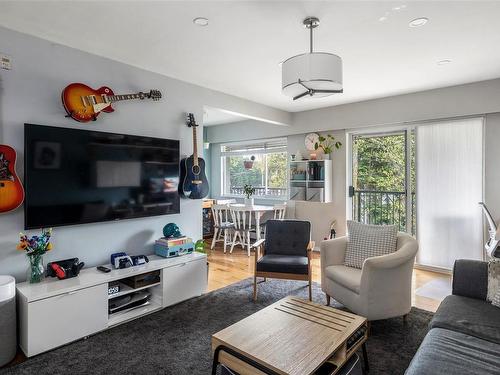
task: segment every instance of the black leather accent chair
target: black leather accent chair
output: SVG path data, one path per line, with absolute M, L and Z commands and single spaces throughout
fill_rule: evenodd
M 255 301 L 257 298 L 257 277 L 271 278 L 299 280 L 309 281 L 309 300 L 312 300 L 312 295 L 311 284 L 312 280 L 311 253 L 314 247 L 314 242 L 310 241 L 311 233 L 311 225 L 309 221 L 287 220 L 268 220 L 266 224 L 266 238 L 258 241 L 253 245 L 255 249 L 254 297 Z

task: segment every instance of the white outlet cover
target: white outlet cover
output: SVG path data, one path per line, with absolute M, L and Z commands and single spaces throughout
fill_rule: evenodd
M 2 69 L 11 70 L 12 68 L 12 60 L 10 56 L 5 54 L 0 53 L 0 68 Z

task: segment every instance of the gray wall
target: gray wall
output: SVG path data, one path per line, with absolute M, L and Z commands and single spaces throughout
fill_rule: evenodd
M 493 216 L 496 220 L 500 220 L 500 113 L 486 115 L 485 128 L 485 151 L 484 149 L 485 164 L 484 168 L 485 172 L 484 200 Z
M 394 125 L 410 122 L 471 115 L 479 115 L 500 112 L 500 79 L 492 80 L 390 97 L 308 111 L 293 113 L 291 126 L 277 126 L 270 124 L 253 121 L 245 121 L 238 123 L 209 127 L 207 133 L 208 141 L 215 143 L 284 136 L 307 133 L 314 131 L 328 131 L 342 129 L 351 129 L 382 125 Z
M 485 160 L 484 199 L 496 219 L 500 217 L 500 79 L 492 80 L 404 95 L 302 112 L 294 113 L 292 125 L 288 127 L 278 126 L 251 121 L 211 127 L 207 129 L 208 139 L 213 142 L 212 165 L 213 180 L 220 178 L 215 174 L 220 173 L 220 163 L 216 148 L 217 143 L 254 139 L 287 136 L 289 152 L 295 152 L 299 145 L 303 145 L 304 135 L 310 132 L 329 131 L 340 135 L 349 130 L 385 125 L 402 125 L 411 122 L 476 115 L 485 117 Z M 342 151 L 334 154 L 334 190 L 335 213 L 341 228 L 346 216 L 347 195 L 346 188 L 347 182 L 346 166 L 347 156 L 345 146 Z M 221 192 L 219 188 L 214 193 Z
M 93 55 L 0 27 L 0 50 L 12 56 L 13 66 L 12 71 L 0 70 L 0 142 L 13 146 L 18 152 L 17 172 L 23 178 L 23 123 L 30 123 L 179 139 L 181 143 L 181 155 L 192 154 L 191 130 L 185 126 L 185 112 L 194 112 L 201 123 L 204 104 L 232 110 L 278 121 L 287 121 L 291 118 L 289 113 L 139 69 L 131 66 Z M 46 255 L 46 261 L 78 257 L 89 266 L 107 263 L 112 252 L 125 251 L 132 253 L 151 253 L 153 240 L 161 235 L 162 227 L 169 222 L 176 222 L 184 233 L 196 239 L 201 238 L 201 201 L 181 200 L 181 214 L 108 223 L 92 224 L 55 228 L 53 236 L 54 250 Z M 149 101 L 116 103 L 116 113 L 101 115 L 98 121 L 84 124 L 66 118 L 60 99 L 62 89 L 71 82 L 82 82 L 96 88 L 105 85 L 114 89 L 116 93 L 127 93 L 156 88 L 162 91 L 164 98 L 158 103 Z M 27 266 L 25 255 L 15 250 L 19 232 L 23 229 L 23 209 L 18 210 L 0 216 L 0 274 L 13 274 L 19 281 L 24 279 Z M 200 138 L 198 150 L 203 150 Z M 48 181 L 47 189 L 51 188 Z
M 334 130 L 336 131 L 320 132 L 318 133 L 322 135 L 330 134 L 343 143 L 343 147 L 338 150 L 335 150 L 331 155 L 333 167 L 333 184 L 332 188 L 333 196 L 332 202 L 334 203 L 333 207 L 335 219 L 337 220 L 337 234 L 341 236 L 345 234 L 346 210 L 346 169 L 347 151 L 346 132 L 343 130 Z M 287 146 L 289 153 L 295 153 L 298 149 L 302 155 L 307 155 L 311 152 L 305 148 L 305 134 L 287 136 Z

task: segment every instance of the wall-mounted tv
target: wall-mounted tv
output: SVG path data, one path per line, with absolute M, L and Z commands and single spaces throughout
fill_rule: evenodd
M 25 213 L 25 229 L 31 229 L 116 220 L 180 213 L 180 200 L 178 191 L 179 175 L 179 141 L 175 140 L 48 126 L 25 124 L 25 138 L 24 183 L 26 194 L 24 207 Z

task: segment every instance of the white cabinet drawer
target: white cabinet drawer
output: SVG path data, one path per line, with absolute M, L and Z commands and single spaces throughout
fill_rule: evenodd
M 166 268 L 162 270 L 163 294 L 163 308 L 202 294 L 206 291 L 207 283 L 207 269 L 206 258 L 180 264 L 175 266 Z
M 84 337 L 107 328 L 108 316 L 107 305 L 107 283 L 95 286 L 29 303 L 23 317 L 24 322 L 21 326 L 23 331 L 21 335 L 21 346 L 29 357 Z

